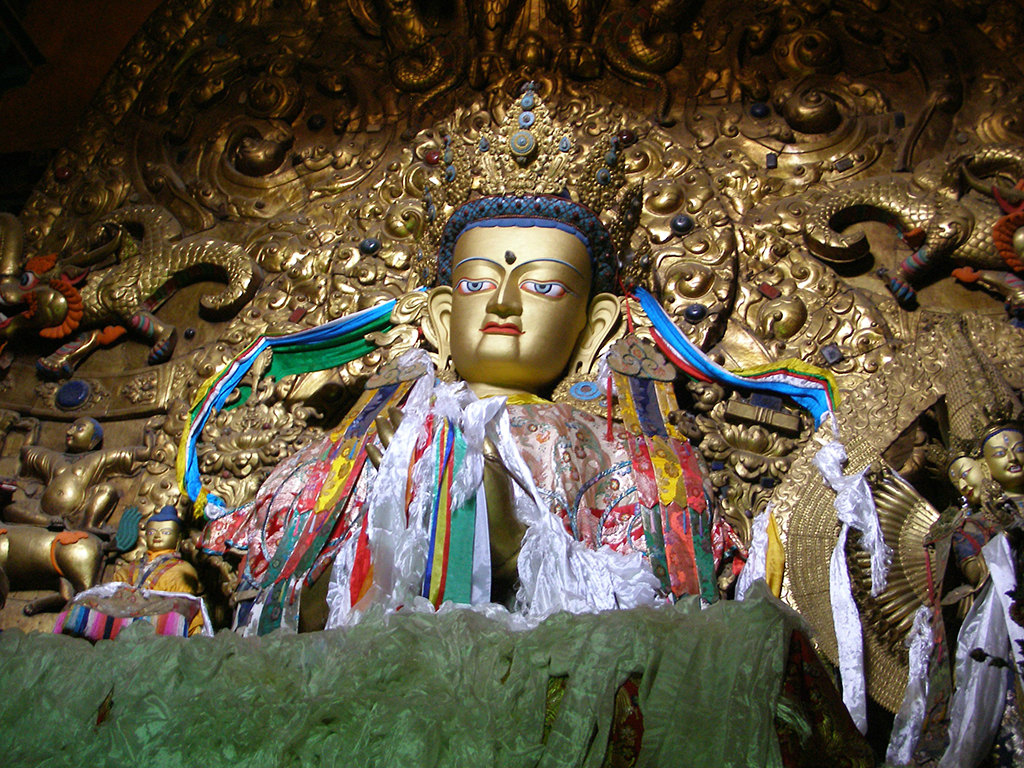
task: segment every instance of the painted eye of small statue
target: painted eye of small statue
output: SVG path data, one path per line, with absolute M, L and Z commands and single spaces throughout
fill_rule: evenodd
M 455 287 L 456 291 L 463 295 L 467 295 L 497 288 L 495 281 L 482 279 L 480 280 L 474 280 L 463 278 L 458 281 Z
M 520 288 L 525 291 L 550 298 L 560 298 L 570 292 L 564 284 L 555 281 L 543 282 L 531 280 L 527 280 L 520 284 Z
M 32 288 L 38 281 L 38 276 L 31 272 L 24 272 L 20 279 L 20 285 L 24 288 Z

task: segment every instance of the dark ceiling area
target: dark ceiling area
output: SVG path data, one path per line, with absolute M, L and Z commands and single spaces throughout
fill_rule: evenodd
M 67 142 L 94 93 L 124 47 L 162 0 L 0 0 L 0 210 L 18 214 L 55 150 Z

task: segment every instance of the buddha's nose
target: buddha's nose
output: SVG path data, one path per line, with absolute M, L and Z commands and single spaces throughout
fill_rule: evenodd
M 517 281 L 511 278 L 505 278 L 497 289 L 487 307 L 487 311 L 500 316 L 518 315 L 522 313 L 521 295 Z

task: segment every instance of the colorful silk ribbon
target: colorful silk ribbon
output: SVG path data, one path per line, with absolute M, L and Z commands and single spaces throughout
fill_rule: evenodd
M 198 391 L 187 419 L 178 454 L 177 475 L 180 488 L 193 502 L 196 515 L 204 514 L 211 520 L 227 511 L 223 501 L 203 488 L 198 466 L 197 445 L 201 433 L 209 418 L 219 412 L 261 353 L 268 349 L 274 349 L 274 360 L 268 373 L 277 376 L 322 370 L 346 364 L 374 350 L 374 345 L 364 339 L 367 333 L 389 329 L 390 315 L 397 302 L 393 300 L 319 326 L 294 333 L 276 336 L 260 335 L 230 363 L 207 380 Z
M 681 332 L 657 300 L 648 291 L 638 287 L 633 290 L 652 326 L 652 335 L 660 350 L 676 365 L 689 374 L 704 381 L 714 381 L 744 391 L 764 392 L 790 398 L 813 415 L 817 427 L 826 414 L 832 411 L 837 403 L 837 386 L 831 373 L 794 359 L 787 359 L 744 371 L 730 372 L 713 362 Z

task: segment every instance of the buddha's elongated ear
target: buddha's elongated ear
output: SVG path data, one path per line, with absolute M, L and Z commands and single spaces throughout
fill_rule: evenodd
M 448 286 L 439 286 L 429 292 L 427 300 L 427 315 L 423 323 L 423 333 L 428 342 L 434 345 L 438 352 L 440 365 L 444 367 L 445 363 L 450 357 L 450 325 L 452 306 L 452 289 Z
M 579 373 L 587 374 L 591 372 L 599 352 L 618 324 L 621 313 L 619 298 L 609 293 L 600 293 L 592 299 L 589 306 L 587 324 L 580 336 L 576 349 L 568 369 L 568 374 Z

